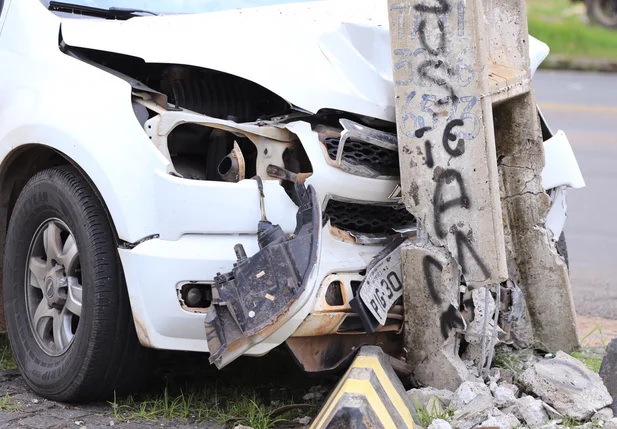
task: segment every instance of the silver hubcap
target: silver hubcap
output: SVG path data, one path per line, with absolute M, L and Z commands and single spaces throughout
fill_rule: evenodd
M 81 268 L 78 249 L 73 235 L 66 224 L 58 219 L 51 219 L 42 224 L 35 234 L 30 246 L 25 284 L 28 315 L 34 335 L 41 348 L 49 355 L 56 356 L 63 354 L 69 347 L 74 339 L 82 310 Z

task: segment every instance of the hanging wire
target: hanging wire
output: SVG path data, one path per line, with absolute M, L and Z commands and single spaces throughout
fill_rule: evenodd
M 496 287 L 496 307 L 495 311 L 494 320 L 493 334 L 491 339 L 491 343 L 489 353 L 489 357 L 486 366 L 486 371 L 487 377 L 490 372 L 490 370 L 494 356 L 495 348 L 498 332 L 498 324 L 500 307 L 501 299 L 501 285 L 497 284 Z
M 489 303 L 489 292 L 488 287 L 485 287 L 485 293 L 484 324 L 482 334 L 482 349 L 481 358 L 478 364 L 478 375 L 481 377 L 483 373 L 483 369 L 486 361 L 486 351 L 487 331 L 490 318 L 488 317 Z

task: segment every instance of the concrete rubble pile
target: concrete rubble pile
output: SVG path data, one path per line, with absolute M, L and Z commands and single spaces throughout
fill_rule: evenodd
M 408 392 L 417 408 L 433 418 L 430 429 L 448 429 L 499 428 L 503 429 L 526 428 L 554 429 L 564 427 L 617 429 L 617 421 L 610 406 L 613 400 L 599 375 L 591 371 L 580 361 L 563 352 L 541 357 L 530 354 L 525 361 L 519 360 L 513 369 L 492 368 L 485 379 L 480 378 L 475 365 L 467 360 L 469 378 L 454 391 L 429 387 L 413 389 Z

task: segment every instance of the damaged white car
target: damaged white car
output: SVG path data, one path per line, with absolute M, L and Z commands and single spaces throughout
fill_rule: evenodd
M 0 181 L 4 315 L 14 355 L 27 383 L 40 395 L 57 400 L 86 400 L 135 386 L 141 371 L 141 348 L 208 352 L 212 363 L 221 368 L 242 355 L 261 356 L 284 343 L 307 372 L 332 370 L 347 362 L 360 344 L 379 344 L 392 356 L 401 355 L 402 306 L 400 268 L 390 254 L 402 241 L 417 234 L 416 221 L 400 201 L 399 168 L 387 9 L 385 0 L 346 0 L 303 2 L 279 0 L 160 0 L 76 0 L 66 3 L 44 0 L 0 0 Z M 553 136 L 545 125 L 546 153 L 545 186 L 555 199 L 546 224 L 559 239 L 565 220 L 565 188 L 585 185 L 564 133 Z M 534 40 L 532 51 L 533 72 L 547 53 L 546 46 Z

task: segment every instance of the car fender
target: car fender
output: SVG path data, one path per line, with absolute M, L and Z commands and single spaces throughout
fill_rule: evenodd
M 156 211 L 150 204 L 156 200 L 155 171 L 167 172 L 169 163 L 150 141 L 135 115 L 131 98 L 131 88 L 128 83 L 110 74 L 63 54 L 58 47 L 60 20 L 48 11 L 37 1 L 26 0 L 11 3 L 12 10 L 5 22 L 0 43 L 0 63 L 11 65 L 0 69 L 0 157 L 3 169 L 7 164 L 8 156 L 25 145 L 38 144 L 50 147 L 72 160 L 88 177 L 97 189 L 107 206 L 121 240 L 132 243 L 156 233 Z

